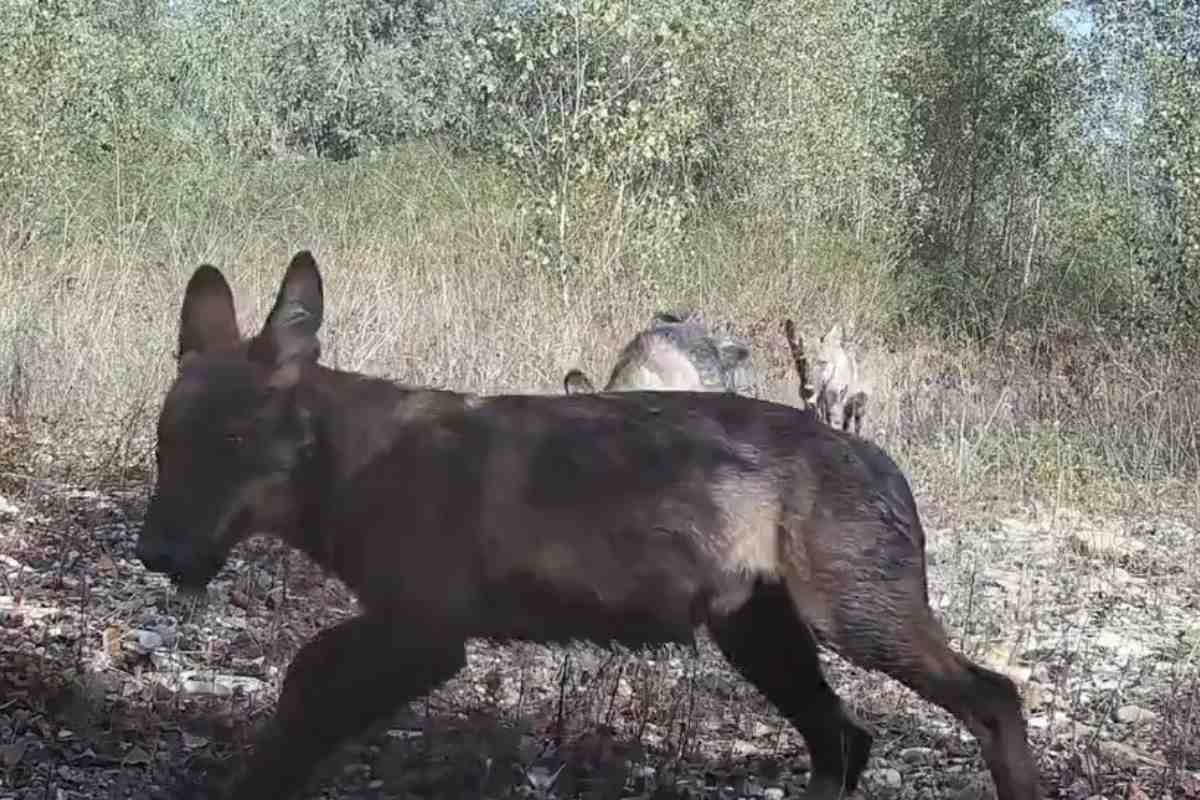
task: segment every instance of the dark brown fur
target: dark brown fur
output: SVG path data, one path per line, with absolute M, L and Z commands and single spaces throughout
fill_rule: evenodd
M 301 549 L 353 587 L 363 605 L 360 616 L 322 632 L 299 652 L 288 671 L 275 716 L 227 796 L 236 800 L 293 797 L 312 765 L 343 741 L 454 675 L 464 664 L 467 638 L 619 641 L 631 645 L 692 640 L 696 627 L 706 624 L 722 652 L 799 728 L 812 755 L 808 797 L 829 800 L 854 790 L 872 741 L 824 680 L 816 651 L 820 641 L 862 666 L 884 671 L 956 714 L 978 738 L 1002 800 L 1034 800 L 1040 796 L 1018 696 L 1011 682 L 952 651 L 927 604 L 923 532 L 908 483 L 884 451 L 794 408 L 725 393 L 665 392 L 486 397 L 403 387 L 317 364 L 322 288 L 316 264 L 304 251 L 293 259 L 265 328 L 251 340 L 239 339 L 227 284 L 213 267 L 198 268 L 187 288 L 181 321 L 179 374 L 164 403 L 158 426 L 159 477 L 137 548 L 142 562 L 184 586 L 203 587 L 219 571 L 232 545 L 253 531 L 271 532 Z

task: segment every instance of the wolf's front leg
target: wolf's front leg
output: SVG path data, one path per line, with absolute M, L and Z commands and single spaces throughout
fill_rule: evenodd
M 422 695 L 458 672 L 466 662 L 464 639 L 453 639 L 418 622 L 379 617 L 368 614 L 323 631 L 299 651 L 288 669 L 276 712 L 226 796 L 231 800 L 284 800 L 294 795 L 308 779 L 315 765 L 347 738 L 361 732 L 408 701 Z

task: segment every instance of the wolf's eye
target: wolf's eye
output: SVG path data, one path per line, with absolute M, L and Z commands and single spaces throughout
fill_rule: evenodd
M 235 448 L 240 447 L 244 441 L 244 436 L 239 433 L 229 432 L 231 433 L 226 433 L 225 437 L 226 443 Z

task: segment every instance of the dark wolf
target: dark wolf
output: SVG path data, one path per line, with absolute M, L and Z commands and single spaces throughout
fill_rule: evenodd
M 634 647 L 667 642 L 692 643 L 698 627 L 706 625 L 721 652 L 800 730 L 812 759 L 806 798 L 831 800 L 855 789 L 873 741 L 822 676 L 817 644 L 827 645 L 859 665 L 885 672 L 954 713 L 978 739 L 1001 800 L 1034 800 L 1041 796 L 1018 693 L 1010 680 L 953 652 L 928 604 L 922 528 L 907 479 L 883 450 L 792 407 L 725 393 L 682 392 L 485 396 L 403 386 L 318 364 L 324 290 L 315 260 L 304 250 L 293 257 L 263 329 L 248 340 L 239 336 L 230 288 L 218 269 L 201 265 L 187 284 L 181 311 L 178 372 L 157 420 L 157 480 L 137 546 L 138 558 L 182 587 L 204 588 L 223 566 L 232 546 L 255 531 L 280 536 L 342 579 L 361 599 L 361 614 L 319 634 L 300 650 L 288 669 L 275 713 L 225 796 L 237 800 L 295 797 L 315 763 L 343 742 L 443 682 L 464 666 L 467 639 L 621 642 Z
M 686 391 L 734 392 L 738 390 L 738 378 L 746 368 L 750 350 L 727 337 L 715 337 L 697 317 L 685 318 L 665 312 L 657 312 L 648 326 L 633 337 L 620 353 L 603 391 L 667 390 Z M 564 378 L 564 391 L 568 394 L 595 392 L 594 385 L 581 370 L 571 369 Z

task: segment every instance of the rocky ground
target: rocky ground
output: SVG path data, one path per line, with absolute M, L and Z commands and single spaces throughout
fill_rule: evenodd
M 289 659 L 312 633 L 353 611 L 353 599 L 300 556 L 256 540 L 240 547 L 202 606 L 176 597 L 161 577 L 146 574 L 132 552 L 143 496 L 65 486 L 9 474 L 0 484 L 0 798 L 165 798 L 180 779 L 229 770 L 254 725 L 268 713 Z M 922 497 L 929 528 L 932 597 L 960 646 L 1020 681 L 1049 797 L 1200 799 L 1200 577 L 1197 530 L 1175 519 L 1096 520 L 1060 512 L 976 515 L 969 523 Z M 807 780 L 803 744 L 751 688 L 736 678 L 704 638 L 697 649 L 665 648 L 642 656 L 581 646 L 568 649 L 472 643 L 469 665 L 459 677 L 340 752 L 314 783 L 309 798 L 494 798 L 520 796 L 603 798 L 799 797 Z M 870 798 L 985 798 L 993 794 L 975 742 L 951 717 L 886 678 L 861 672 L 830 656 L 830 680 L 879 738 L 861 794 Z

